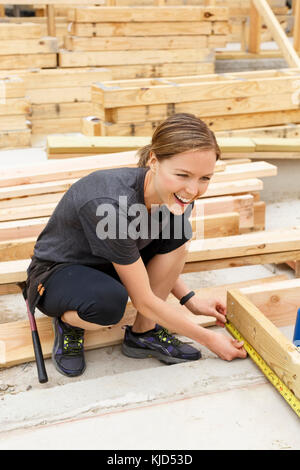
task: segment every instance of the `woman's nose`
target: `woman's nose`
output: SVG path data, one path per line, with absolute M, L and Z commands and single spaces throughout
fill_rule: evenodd
M 199 186 L 197 182 L 191 182 L 185 187 L 186 195 L 188 195 L 192 197 L 194 197 L 198 194 L 199 190 Z

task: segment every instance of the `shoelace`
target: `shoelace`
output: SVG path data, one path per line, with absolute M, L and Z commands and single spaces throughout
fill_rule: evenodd
M 74 329 L 73 329 L 69 332 L 65 334 L 64 335 L 64 351 L 69 355 L 76 355 L 83 350 L 83 339 L 82 334 L 81 332 Z
M 167 342 L 175 345 L 178 346 L 183 343 L 179 340 L 179 339 L 173 336 L 167 329 L 162 327 L 157 332 L 153 333 L 158 336 L 160 340 L 161 341 L 165 341 Z

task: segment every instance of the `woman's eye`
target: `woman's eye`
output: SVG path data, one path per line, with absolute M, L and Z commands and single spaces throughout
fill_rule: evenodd
M 210 178 L 208 177 L 203 177 L 202 180 L 206 181 L 210 181 Z
M 183 177 L 187 177 L 189 175 L 185 174 L 177 174 L 177 176 Z

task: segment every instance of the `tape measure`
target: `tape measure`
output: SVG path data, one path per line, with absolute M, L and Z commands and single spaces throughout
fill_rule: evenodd
M 262 371 L 266 377 L 279 392 L 294 411 L 300 418 L 300 401 L 293 393 L 281 380 L 273 371 L 267 364 L 263 359 L 251 345 L 246 341 L 235 327 L 228 319 L 225 325 L 232 336 L 239 340 L 244 342 L 244 348 L 251 358 Z

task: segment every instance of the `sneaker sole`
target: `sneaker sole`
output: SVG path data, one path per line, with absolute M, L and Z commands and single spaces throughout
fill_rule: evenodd
M 53 346 L 51 358 L 56 370 L 63 375 L 71 378 L 76 377 L 77 377 L 83 374 L 86 369 L 86 365 L 85 365 L 83 370 L 76 374 L 70 374 L 63 371 L 58 365 L 55 358 L 56 337 L 55 326 L 54 328 L 54 324 L 52 321 L 52 326 L 54 333 L 54 344 Z
M 201 353 L 198 358 L 184 359 L 167 356 L 163 354 L 158 351 L 147 349 L 144 350 L 130 347 L 123 343 L 122 346 L 122 353 L 128 357 L 139 359 L 151 358 L 153 357 L 168 365 L 181 363 L 193 361 L 201 359 Z

